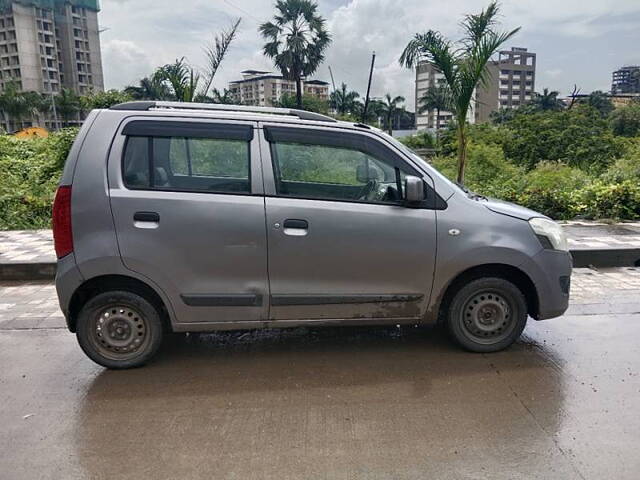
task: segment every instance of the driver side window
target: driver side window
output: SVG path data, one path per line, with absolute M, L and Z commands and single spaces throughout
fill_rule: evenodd
M 276 142 L 271 144 L 277 195 L 292 197 L 388 204 L 398 204 L 402 202 L 404 180 L 406 173 L 381 159 L 355 149 L 302 143 L 284 142 Z

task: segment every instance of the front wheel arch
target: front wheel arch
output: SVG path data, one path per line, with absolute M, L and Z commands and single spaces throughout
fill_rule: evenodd
M 480 278 L 491 277 L 501 278 L 511 282 L 522 292 L 526 299 L 528 315 L 534 318 L 538 318 L 539 314 L 539 303 L 537 290 L 532 280 L 521 270 L 514 266 L 503 264 L 485 264 L 472 267 L 458 274 L 448 285 L 438 304 L 438 323 L 443 323 L 449 308 L 451 301 L 456 293 L 467 284 L 472 281 Z

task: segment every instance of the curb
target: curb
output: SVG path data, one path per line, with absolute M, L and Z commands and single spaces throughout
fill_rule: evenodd
M 574 268 L 581 268 L 593 266 L 598 268 L 619 267 L 640 267 L 640 249 L 633 248 L 631 249 L 609 249 L 587 250 L 571 250 Z
M 56 270 L 56 263 L 10 263 L 0 264 L 0 281 L 22 281 L 45 280 L 52 280 L 55 278 Z
M 579 250 L 571 250 L 574 268 L 579 268 L 594 267 L 598 268 L 621 267 L 640 267 L 640 249 L 607 249 L 589 250 L 581 249 Z M 49 263 L 10 263 L 0 264 L 0 281 L 28 281 L 51 280 L 55 279 L 56 269 L 56 262 Z

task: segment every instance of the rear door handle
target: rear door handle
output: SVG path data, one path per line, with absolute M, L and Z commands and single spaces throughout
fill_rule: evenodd
M 157 224 L 160 223 L 160 215 L 155 212 L 137 212 L 133 214 L 133 222 L 153 223 Z
M 294 236 L 306 236 L 308 233 L 309 224 L 306 220 L 296 219 L 286 219 L 283 224 L 284 227 L 283 232 L 285 235 Z

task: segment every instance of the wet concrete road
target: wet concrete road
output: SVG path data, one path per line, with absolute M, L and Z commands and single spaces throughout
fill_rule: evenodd
M 28 319 L 30 309 L 13 302 L 20 289 L 5 290 L 0 303 L 0 373 L 0 479 L 150 478 L 159 479 L 221 478 L 238 479 L 468 479 L 574 479 L 638 479 L 640 475 L 640 270 L 580 271 L 574 276 L 574 301 L 568 316 L 543 323 L 530 322 L 520 343 L 503 353 L 487 355 L 467 354 L 452 346 L 438 329 L 402 328 L 298 330 L 168 338 L 157 361 L 142 369 L 122 372 L 105 371 L 85 358 L 71 336 L 47 316 L 33 328 L 20 329 L 20 319 Z M 34 295 L 44 297 L 41 304 L 50 306 L 51 287 L 47 285 L 35 288 L 28 300 L 39 310 Z M 24 313 L 12 318 L 11 309 Z

